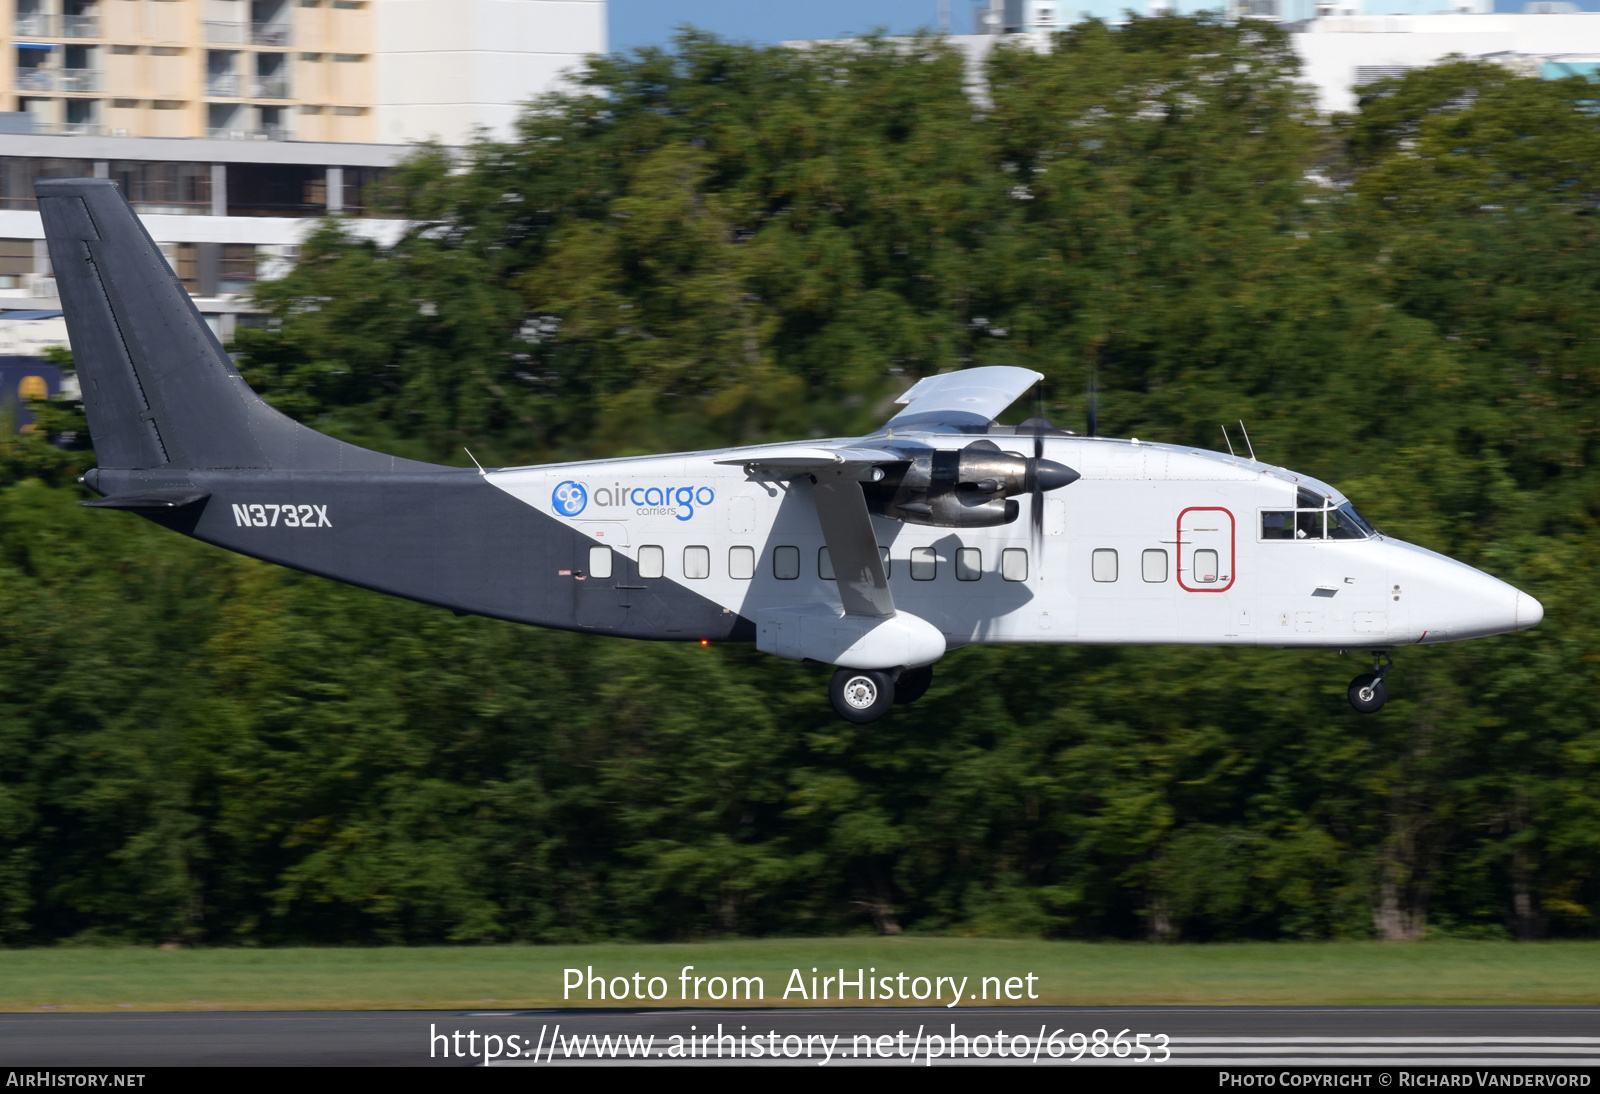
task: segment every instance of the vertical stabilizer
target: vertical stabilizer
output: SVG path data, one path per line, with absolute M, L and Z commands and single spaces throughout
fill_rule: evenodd
M 114 182 L 101 179 L 36 180 L 35 188 L 99 464 L 108 468 L 156 468 L 386 471 L 429 467 L 351 446 L 296 423 L 268 405 L 249 389 Z

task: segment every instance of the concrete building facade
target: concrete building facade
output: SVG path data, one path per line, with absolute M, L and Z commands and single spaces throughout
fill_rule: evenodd
M 1049 33 L 1092 17 L 1113 23 L 1125 21 L 1130 10 L 1149 16 L 1215 11 L 1233 18 L 1256 18 L 1287 24 L 1303 67 L 1303 78 L 1313 89 L 1321 113 L 1353 111 L 1362 86 L 1455 56 L 1490 61 L 1526 75 L 1554 79 L 1577 75 L 1593 80 L 1600 77 L 1600 11 L 1580 11 L 1580 0 L 1514 0 L 1515 12 L 1495 9 L 1513 5 L 1513 0 L 1227 0 L 1227 4 L 1194 0 L 986 0 L 975 9 L 980 34 L 951 38 L 969 57 L 969 83 L 978 102 L 987 101 L 980 65 L 999 35 L 1021 35 L 1039 49 L 1049 49 Z M 1582 5 L 1600 6 L 1597 0 L 1581 0 Z
M 253 313 L 246 293 L 255 280 L 282 275 L 322 217 L 340 216 L 350 231 L 387 242 L 398 237 L 405 225 L 370 204 L 375 185 L 423 139 L 461 146 L 481 130 L 507 137 L 524 102 L 569 87 L 568 72 L 606 47 L 606 0 L 0 0 L 0 353 L 29 353 L 66 340 L 32 187 L 35 178 L 90 176 L 116 178 L 211 325 L 225 339 Z
M 563 74 L 606 47 L 605 0 L 0 0 L 0 85 L 10 91 L 8 109 L 26 113 L 34 133 L 141 137 L 288 140 L 373 143 L 436 139 L 448 144 L 464 144 L 480 126 L 506 136 L 521 102 L 567 86 Z

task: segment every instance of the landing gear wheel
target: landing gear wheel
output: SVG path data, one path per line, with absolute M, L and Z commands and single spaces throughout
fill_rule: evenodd
M 1384 706 L 1387 698 L 1386 686 L 1381 677 L 1373 673 L 1358 675 L 1351 683 L 1348 690 L 1349 702 L 1356 711 L 1365 714 L 1375 713 Z
M 887 673 L 874 670 L 841 669 L 835 672 L 830 685 L 830 698 L 836 712 L 844 719 L 855 724 L 866 724 L 881 718 L 895 701 L 896 688 L 893 678 Z
M 931 685 L 933 677 L 933 667 L 929 665 L 903 671 L 895 682 L 894 703 L 904 705 L 913 703 L 923 696 Z

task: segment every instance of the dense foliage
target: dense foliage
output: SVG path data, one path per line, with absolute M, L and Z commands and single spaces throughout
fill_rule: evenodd
M 1219 447 L 1218 423 L 1243 417 L 1262 456 L 1338 483 L 1387 531 L 1475 563 L 1539 596 L 1549 614 L 1536 632 L 1401 654 L 1385 712 L 1362 719 L 1343 702 L 1352 659 L 1265 650 L 1008 648 L 959 651 L 942 662 L 927 700 L 864 730 L 832 717 L 821 668 L 777 662 L 740 647 L 701 649 L 555 634 L 438 612 L 257 564 L 73 502 L 77 454 L 28 437 L 0 445 L 0 939 L 121 938 L 235 941 L 646 938 L 874 929 L 1168 938 L 1594 934 L 1600 909 L 1596 409 L 1600 404 L 1600 119 L 1590 84 L 1520 78 L 1492 65 L 1450 63 L 1370 87 L 1357 115 L 1326 122 L 1311 114 L 1284 34 L 1261 24 L 1166 18 L 1073 28 L 1047 52 L 1000 47 L 975 102 L 961 58 L 933 39 L 784 51 L 685 35 L 675 50 L 594 60 L 585 95 L 536 105 L 513 143 L 477 143 L 462 164 L 421 148 L 386 195 L 415 225 L 393 248 L 366 243 L 330 222 L 288 278 L 259 288 L 273 321 L 239 340 L 246 375 L 270 400 L 319 427 L 405 455 L 462 463 L 461 445 L 501 464 L 865 430 L 915 376 L 976 363 L 1021 363 L 1045 372 L 1050 413 L 1076 425 L 1090 374 L 1099 377 L 1103 432 Z

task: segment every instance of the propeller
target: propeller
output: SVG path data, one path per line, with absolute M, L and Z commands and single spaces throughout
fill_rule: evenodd
M 1044 449 L 1043 432 L 1044 418 L 1040 415 L 1034 419 L 1034 441 L 1032 458 L 1028 461 L 1025 485 L 1030 497 L 1031 544 L 1034 557 L 1042 560 L 1043 510 L 1043 492 L 1040 482 L 1041 478 L 1040 469 Z
M 1022 423 L 1017 429 L 1019 434 L 1031 432 L 1034 440 L 1032 456 L 1025 461 L 1023 491 L 1029 495 L 1031 535 L 1034 556 L 1042 558 L 1041 552 L 1043 531 L 1043 493 L 1074 483 L 1079 477 L 1078 472 L 1060 463 L 1044 458 L 1044 438 L 1046 434 L 1062 432 L 1041 414 Z

